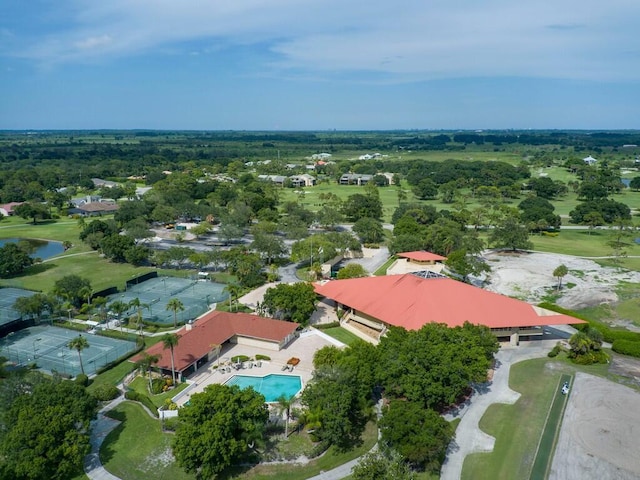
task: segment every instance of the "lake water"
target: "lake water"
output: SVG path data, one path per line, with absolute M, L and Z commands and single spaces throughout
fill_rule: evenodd
M 43 260 L 64 252 L 64 248 L 62 244 L 63 243 L 50 241 L 32 239 L 10 238 L 0 239 L 0 247 L 1 247 L 8 243 L 17 243 L 25 247 L 29 253 L 30 257 L 35 258 L 39 258 Z

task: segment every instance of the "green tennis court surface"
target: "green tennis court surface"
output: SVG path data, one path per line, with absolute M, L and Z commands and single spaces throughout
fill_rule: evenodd
M 28 365 L 34 363 L 43 370 L 73 376 L 81 373 L 80 360 L 77 350 L 68 348 L 69 341 L 78 336 L 79 332 L 51 326 L 37 326 L 24 329 L 8 335 L 0 340 L 0 354 L 16 365 Z M 111 362 L 135 350 L 136 346 L 134 342 L 81 333 L 89 342 L 89 347 L 81 351 L 82 364 L 87 375 L 95 374 L 97 370 Z

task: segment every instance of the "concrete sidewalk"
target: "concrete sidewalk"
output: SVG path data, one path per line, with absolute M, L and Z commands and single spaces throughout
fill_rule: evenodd
M 109 433 L 118 426 L 120 422 L 104 415 L 104 412 L 108 411 L 114 408 L 125 400 L 123 394 L 99 410 L 96 419 L 91 422 L 91 453 L 85 457 L 84 464 L 84 472 L 91 480 L 120 480 L 119 477 L 114 476 L 105 469 L 101 463 L 99 455 L 100 448 L 104 440 Z
M 468 404 L 451 415 L 444 416 L 448 421 L 460 416 L 461 420 L 456 430 L 455 439 L 449 446 L 446 458 L 441 470 L 440 480 L 460 480 L 464 460 L 467 454 L 493 451 L 495 438 L 482 431 L 479 426 L 479 422 L 489 406 L 494 403 L 513 404 L 519 399 L 520 394 L 509 388 L 509 374 L 511 365 L 521 361 L 543 357 L 552 349 L 557 340 L 546 340 L 533 342 L 521 342 L 520 346 L 516 347 L 503 346 L 496 355 L 496 366 L 492 381 L 479 386 L 474 392 Z

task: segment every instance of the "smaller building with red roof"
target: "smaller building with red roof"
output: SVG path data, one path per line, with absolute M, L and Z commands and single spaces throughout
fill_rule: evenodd
M 174 348 L 175 370 L 182 376 L 187 376 L 195 372 L 203 365 L 216 358 L 225 343 L 239 344 L 277 351 L 289 344 L 296 337 L 297 323 L 266 318 L 251 314 L 214 311 L 199 318 L 192 324 L 188 324 L 176 333 L 179 337 L 179 342 Z M 171 351 L 164 347 L 163 343 L 159 342 L 147 349 L 146 353 L 150 355 L 157 355 L 161 358 L 155 366 L 167 374 L 171 375 Z M 143 355 L 136 355 L 129 360 L 136 363 Z
M 419 271 L 428 270 L 440 273 L 444 268 L 444 263 L 448 258 L 428 251 L 412 251 L 410 252 L 403 252 L 395 254 L 398 259 L 387 269 L 387 275 L 391 275 L 409 273 Z

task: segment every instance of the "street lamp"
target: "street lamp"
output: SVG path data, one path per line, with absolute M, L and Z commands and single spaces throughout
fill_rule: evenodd
M 33 347 L 34 357 L 34 361 L 37 357 L 36 352 L 37 352 L 36 347 L 36 342 L 43 340 L 39 337 L 33 341 Z

